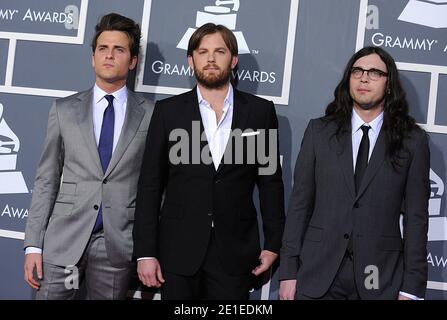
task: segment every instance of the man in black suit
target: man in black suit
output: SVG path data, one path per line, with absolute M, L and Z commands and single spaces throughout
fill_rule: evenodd
M 223 26 L 209 23 L 197 29 L 190 39 L 187 52 L 189 65 L 193 68 L 197 81 L 197 87 L 186 93 L 157 102 L 148 132 L 147 141 L 138 188 L 134 232 L 134 256 L 138 261 L 138 275 L 143 284 L 152 287 L 161 287 L 162 299 L 248 299 L 250 274 L 258 275 L 269 269 L 279 254 L 284 223 L 284 203 L 282 175 L 279 160 L 277 135 L 278 123 L 273 103 L 250 94 L 237 91 L 230 83 L 231 73 L 238 61 L 237 41 L 232 32 Z M 260 249 L 257 215 L 253 200 L 254 185 L 258 187 L 264 234 L 264 249 Z
M 348 299 L 419 299 L 424 297 L 427 277 L 426 246 L 427 242 L 430 158 L 427 135 L 408 114 L 408 105 L 399 81 L 399 75 L 393 58 L 381 48 L 367 47 L 354 54 L 347 65 L 342 79 L 335 91 L 335 100 L 328 105 L 325 117 L 310 121 L 305 132 L 295 169 L 293 191 L 290 199 L 281 253 L 280 272 L 280 299 Z M 403 236 L 400 231 L 398 222 L 403 211 Z

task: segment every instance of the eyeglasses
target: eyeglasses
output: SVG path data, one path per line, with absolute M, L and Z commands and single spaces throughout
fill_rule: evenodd
M 385 72 L 374 68 L 367 70 L 360 67 L 353 67 L 351 70 L 351 76 L 356 79 L 360 79 L 363 75 L 365 71 L 366 72 L 369 79 L 375 81 L 379 79 L 384 76 L 388 75 L 389 74 Z

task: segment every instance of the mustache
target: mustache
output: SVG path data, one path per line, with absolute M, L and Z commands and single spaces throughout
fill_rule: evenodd
M 210 64 L 206 65 L 203 69 L 206 70 L 211 68 L 215 69 L 219 69 L 220 71 L 220 67 L 215 64 Z

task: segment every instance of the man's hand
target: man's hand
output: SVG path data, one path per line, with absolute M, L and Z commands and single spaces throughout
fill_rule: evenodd
M 34 273 L 34 269 L 36 269 L 36 272 L 39 280 L 43 279 L 42 264 L 42 255 L 39 253 L 30 253 L 25 255 L 24 272 L 24 279 L 28 284 L 28 285 L 34 289 L 38 290 L 40 286 L 40 285 L 39 281 L 35 280 L 33 275 Z
M 281 280 L 280 283 L 279 296 L 280 300 L 294 300 L 295 298 L 297 281 L 295 280 Z
M 151 287 L 160 288 L 165 281 L 162 275 L 161 268 L 159 263 L 157 259 L 153 258 L 154 259 L 147 259 L 141 260 L 137 262 L 137 270 L 138 276 L 141 282 L 146 286 Z
M 401 294 L 399 294 L 398 299 L 399 300 L 412 300 L 412 299 Z
M 259 258 L 260 263 L 256 268 L 252 270 L 252 275 L 253 273 L 256 277 L 257 276 L 269 269 L 278 256 L 279 255 L 275 253 L 268 250 L 263 250 L 260 255 Z

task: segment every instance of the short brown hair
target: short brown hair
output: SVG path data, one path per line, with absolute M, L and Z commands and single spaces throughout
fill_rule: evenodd
M 230 51 L 232 56 L 238 56 L 238 47 L 236 38 L 231 30 L 226 27 L 222 25 L 217 25 L 213 23 L 207 23 L 198 28 L 192 35 L 190 39 L 188 44 L 187 55 L 192 56 L 194 51 L 199 47 L 201 42 L 203 38 L 207 35 L 213 34 L 218 32 L 222 37 L 226 45 Z
M 129 46 L 132 57 L 137 56 L 138 57 L 140 46 L 141 31 L 140 27 L 136 22 L 131 19 L 121 15 L 114 13 L 109 13 L 111 14 L 104 15 L 99 22 L 95 27 L 95 34 L 91 44 L 93 52 L 96 50 L 97 40 L 101 33 L 105 31 L 119 31 L 124 32 L 127 36 L 129 40 Z

